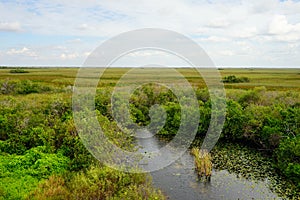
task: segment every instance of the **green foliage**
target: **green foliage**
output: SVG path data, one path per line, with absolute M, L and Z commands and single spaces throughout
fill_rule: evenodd
M 165 199 L 163 195 L 152 187 L 148 176 L 140 173 L 126 173 L 114 170 L 110 168 L 96 166 L 98 167 L 92 167 L 85 172 L 80 172 L 67 179 L 61 176 L 53 176 L 44 182 L 40 184 L 38 188 L 31 194 L 30 199 L 35 199 L 39 200 L 48 199 L 129 199 L 127 200 L 136 199 Z
M 149 113 L 151 106 L 153 106 L 157 104 L 160 105 L 165 105 L 170 103 L 171 102 L 175 103 L 177 102 L 177 98 L 175 96 L 172 91 L 162 86 L 153 84 L 146 84 L 136 89 L 132 95 L 130 101 L 131 115 L 133 120 L 138 124 L 144 126 L 148 125 L 150 122 L 150 117 Z
M 264 87 L 257 87 L 252 90 L 250 90 L 243 94 L 238 101 L 244 107 L 248 106 L 252 104 L 259 104 L 261 99 L 261 95 L 262 96 L 264 92 L 265 94 L 266 88 Z
M 2 105 L 0 108 L 0 139 L 2 140 L 0 144 L 0 151 L 12 154 L 23 154 L 30 149 L 39 146 L 44 146 L 51 152 L 60 152 L 71 159 L 70 165 L 70 169 L 75 170 L 79 170 L 88 166 L 89 166 L 93 159 L 91 155 L 86 149 L 82 143 L 78 135 L 73 122 L 71 112 L 71 102 L 59 98 L 47 99 L 45 103 L 38 104 L 37 102 L 31 106 L 28 102 L 17 102 L 12 98 L 7 98 L 1 101 Z
M 288 138 L 284 140 L 280 143 L 279 147 L 276 151 L 276 158 L 278 163 L 277 165 L 280 170 L 290 179 L 294 181 L 296 183 L 298 183 L 298 187 L 300 190 L 300 139 L 300 135 L 295 136 L 297 137 Z
M 205 136 L 209 127 L 211 116 L 211 105 L 210 101 L 204 103 L 201 101 L 199 101 L 199 107 L 200 115 L 199 124 L 198 128 L 197 135 L 203 137 Z
M 207 102 L 210 98 L 209 93 L 207 88 L 195 88 L 195 91 L 197 99 L 203 102 Z
M 243 124 L 245 120 L 245 118 L 242 107 L 236 102 L 232 100 L 230 100 L 227 102 L 227 106 L 226 119 L 223 128 L 223 137 L 233 139 L 242 139 L 243 137 Z
M 163 134 L 168 134 L 173 135 L 177 133 L 181 123 L 181 108 L 179 104 L 178 103 L 170 102 L 166 104 L 168 105 L 163 106 L 167 114 L 167 117 L 165 125 L 161 131 L 158 133 Z
M 43 179 L 48 177 L 53 174 L 61 174 L 67 171 L 70 160 L 66 157 L 61 154 L 56 154 L 48 153 L 45 147 L 37 147 L 26 151 L 24 155 L 16 155 L 0 154 L 0 191 L 2 191 L 0 194 L 0 198 L 7 199 L 24 199 L 28 194 L 32 190 L 36 187 L 39 181 Z
M 53 88 L 44 84 L 42 84 L 28 80 L 7 80 L 5 81 L 0 81 L 0 94 L 21 94 L 26 95 L 24 94 L 39 93 L 44 93 L 53 91 Z
M 102 89 L 97 89 L 95 100 L 95 108 L 103 115 L 109 118 L 110 119 L 112 119 L 111 108 L 111 98 L 112 92 L 110 88 L 100 88 Z
M 223 82 L 226 83 L 239 83 L 250 82 L 250 79 L 246 77 L 241 77 L 239 78 L 234 75 L 232 75 L 224 77 Z
M 87 151 L 79 137 L 72 118 L 71 99 L 71 93 L 54 93 L 58 83 L 71 84 L 76 74 L 76 70 L 64 69 L 51 70 L 47 72 L 40 69 L 28 69 L 29 74 L 11 74 L 8 70 L 1 74 L 0 93 L 0 199 L 24 199 L 38 184 L 42 180 L 51 177 L 39 185 L 38 189 L 31 195 L 37 199 L 73 199 L 73 197 L 94 197 L 99 194 L 112 199 L 155 199 L 159 196 L 146 181 L 146 177 L 139 175 L 130 175 L 118 172 L 102 167 L 89 168 L 95 161 L 91 154 Z M 299 156 L 300 115 L 299 75 L 282 70 L 273 74 L 254 71 L 248 72 L 231 69 L 238 75 L 224 77 L 225 82 L 232 83 L 240 82 L 241 84 L 225 84 L 238 90 L 225 90 L 228 94 L 226 119 L 221 137 L 227 140 L 244 143 L 253 147 L 266 150 L 273 159 L 273 163 L 289 182 L 299 186 Z M 152 124 L 161 128 L 157 133 L 167 135 L 173 135 L 177 133 L 181 120 L 182 109 L 172 91 L 162 86 L 155 84 L 146 84 L 136 89 L 129 99 L 129 107 L 131 120 L 141 126 Z M 99 122 L 108 138 L 116 145 L 127 150 L 134 149 L 133 140 L 129 133 L 123 133 L 113 121 L 111 101 L 112 87 L 126 69 L 107 70 L 106 79 L 101 80 L 99 84 L 106 87 L 98 88 L 95 103 Z M 191 71 L 186 69 L 179 69 L 194 86 L 199 105 L 200 118 L 197 136 L 203 138 L 206 134 L 210 123 L 211 113 L 211 104 L 209 93 L 201 79 L 196 79 Z M 262 161 L 247 154 L 242 153 L 240 158 L 234 161 L 232 157 L 234 153 L 226 148 L 227 157 L 220 156 L 219 159 L 224 161 L 227 169 L 239 170 L 247 175 L 248 166 L 258 169 Z M 117 117 L 122 122 L 123 128 L 127 128 L 129 119 L 123 114 L 126 108 L 121 94 L 117 98 L 113 109 L 120 111 Z M 162 127 L 160 121 L 162 114 L 165 114 L 166 123 Z M 268 167 L 257 174 L 267 173 L 273 169 Z M 50 175 L 63 173 L 70 170 L 70 175 L 66 177 L 62 175 Z M 228 74 L 233 74 L 225 68 L 221 73 Z M 251 78 L 251 83 L 242 84 L 250 79 L 242 76 L 247 76 Z M 19 80 L 5 79 L 17 76 Z M 193 115 L 193 110 L 188 110 L 187 114 Z M 291 187 L 293 191 L 300 191 L 295 188 Z M 258 162 L 249 162 L 253 159 Z M 256 88 L 260 85 L 266 86 Z M 289 89 L 293 91 L 283 91 Z
M 28 73 L 30 72 L 23 69 L 19 68 L 16 69 L 12 69 L 11 68 L 10 73 Z

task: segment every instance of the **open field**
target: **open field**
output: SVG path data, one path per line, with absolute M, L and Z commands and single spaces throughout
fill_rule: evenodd
M 270 90 L 300 90 L 300 69 L 233 69 L 227 68 L 219 71 L 222 77 L 233 75 L 240 77 L 247 77 L 251 80 L 247 83 L 229 84 L 225 84 L 225 88 L 246 89 L 253 88 L 259 86 L 264 86 Z M 28 79 L 34 81 L 43 82 L 48 84 L 59 85 L 71 85 L 73 84 L 77 74 L 78 68 L 32 68 L 28 69 L 24 69 L 30 73 L 16 74 L 10 73 L 10 69 L 0 69 L 0 80 L 9 79 L 17 79 L 21 80 Z M 110 85 L 115 83 L 119 80 L 122 75 L 130 70 L 129 68 L 107 68 L 103 76 L 101 77 L 101 81 L 104 85 L 109 83 Z M 203 80 L 199 74 L 195 69 L 187 68 L 181 68 L 177 70 L 191 83 L 191 84 L 201 86 L 205 85 Z M 158 70 L 158 69 L 153 68 L 153 77 Z M 204 71 L 207 69 L 203 69 Z

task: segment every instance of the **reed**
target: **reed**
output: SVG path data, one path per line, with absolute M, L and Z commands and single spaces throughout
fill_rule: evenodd
M 192 155 L 194 155 L 195 159 L 195 167 L 197 171 L 198 175 L 200 178 L 204 176 L 205 176 L 206 179 L 210 181 L 210 180 L 212 173 L 212 158 L 210 153 L 205 149 L 201 149 L 194 147 L 191 151 Z

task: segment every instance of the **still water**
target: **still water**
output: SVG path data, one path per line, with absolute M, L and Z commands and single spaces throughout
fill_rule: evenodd
M 187 151 L 182 157 L 170 165 L 158 171 L 151 172 L 153 179 L 153 183 L 155 187 L 160 188 L 167 197 L 172 200 L 188 200 L 225 199 L 231 200 L 236 199 L 262 199 L 266 200 L 271 199 L 281 199 L 269 189 L 267 180 L 261 181 L 248 180 L 238 176 L 225 170 L 218 171 L 213 169 L 213 174 L 210 183 L 204 180 L 199 180 L 194 168 L 194 159 Z M 144 139 L 140 139 L 138 143 L 141 147 L 140 151 L 142 152 L 159 150 L 165 143 L 165 142 L 155 137 Z

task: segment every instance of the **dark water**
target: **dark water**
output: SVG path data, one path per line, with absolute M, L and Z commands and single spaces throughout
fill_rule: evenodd
M 187 152 L 179 159 L 172 164 L 158 171 L 151 172 L 154 186 L 161 189 L 166 196 L 170 199 L 175 200 L 218 199 L 229 199 L 227 200 L 236 199 L 281 199 L 268 188 L 267 180 L 263 181 L 259 181 L 247 180 L 225 170 L 219 171 L 213 170 L 213 174 L 210 183 L 204 180 L 199 180 L 194 168 L 194 161 L 192 156 Z M 140 141 L 141 151 L 154 151 L 159 149 L 165 142 L 153 137 L 153 138 Z

